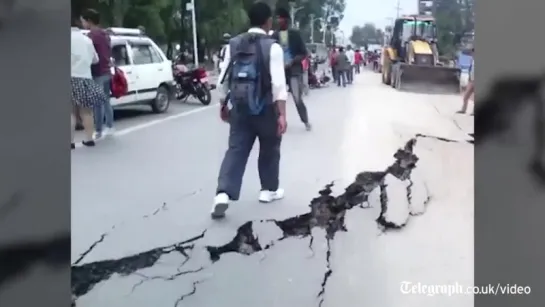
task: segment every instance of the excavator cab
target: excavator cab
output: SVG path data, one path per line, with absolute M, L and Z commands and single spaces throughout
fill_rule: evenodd
M 447 91 L 459 92 L 460 77 L 460 71 L 456 68 L 443 66 L 440 62 L 437 46 L 437 29 L 434 18 L 430 16 L 409 15 L 397 19 L 393 27 L 391 39 L 388 46 L 384 48 L 382 71 L 383 83 L 390 85 L 395 88 L 400 89 L 403 87 L 416 84 L 447 88 Z

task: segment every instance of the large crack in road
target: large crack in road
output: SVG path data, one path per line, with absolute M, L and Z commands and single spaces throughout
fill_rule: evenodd
M 105 260 L 72 266 L 72 292 L 75 299 L 88 293 L 97 283 L 110 279 L 115 273 L 121 276 L 138 275 L 144 279 L 133 286 L 133 291 L 145 282 L 152 280 L 173 280 L 181 276 L 201 272 L 221 260 L 222 255 L 229 253 L 248 255 L 272 249 L 276 243 L 289 238 L 310 238 L 309 248 L 312 252 L 312 228 L 320 228 L 324 230 L 327 244 L 326 257 L 326 267 L 317 297 L 321 307 L 329 278 L 333 273 L 330 262 L 332 253 L 331 242 L 339 231 L 346 232 L 345 214 L 354 207 L 369 208 L 363 205 L 369 201 L 369 196 L 376 190 L 380 196 L 380 213 L 376 220 L 378 227 L 383 231 L 401 229 L 406 225 L 411 216 L 423 214 L 431 197 L 424 182 L 420 180 L 413 180 L 412 175 L 419 159 L 413 152 L 418 138 L 429 138 L 444 142 L 462 142 L 454 140 L 424 135 L 416 135 L 394 154 L 395 162 L 383 171 L 377 172 L 361 172 L 342 194 L 336 197 L 331 194 L 334 183 L 327 184 L 310 203 L 310 212 L 282 220 L 265 220 L 249 221 L 240 226 L 231 241 L 219 246 L 199 246 L 195 244 L 205 237 L 206 230 L 194 237 L 168 246 L 157 248 L 119 259 Z M 180 264 L 176 273 L 168 276 L 146 276 L 136 272 L 154 266 L 161 257 L 172 253 L 179 253 L 185 259 Z M 207 264 L 196 268 L 184 270 L 184 266 L 191 258 L 191 253 L 196 248 L 205 248 L 210 260 Z M 265 225 L 270 227 L 272 225 L 281 231 L 282 235 L 268 242 L 261 242 L 258 229 Z M 195 279 L 190 292 L 183 294 L 172 304 L 176 307 L 186 298 L 197 293 L 197 285 L 207 280 Z M 87 255 L 93 248 L 89 248 L 86 252 Z M 472 144 L 472 139 L 464 141 Z

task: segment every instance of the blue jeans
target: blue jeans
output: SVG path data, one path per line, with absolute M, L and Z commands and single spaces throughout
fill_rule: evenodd
M 347 82 L 347 72 L 343 70 L 338 70 L 337 73 L 337 84 L 339 87 L 341 86 L 345 87 Z
M 102 105 L 95 106 L 94 110 L 94 114 L 95 130 L 98 132 L 102 132 L 104 123 L 108 128 L 113 128 L 114 118 L 113 108 L 112 108 L 109 97 L 110 97 L 111 85 L 111 75 L 102 75 L 104 76 L 95 77 L 94 79 L 97 83 L 103 87 L 105 93 L 108 98 Z

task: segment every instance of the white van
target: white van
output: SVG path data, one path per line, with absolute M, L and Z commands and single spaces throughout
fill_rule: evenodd
M 109 28 L 105 30 L 110 34 L 112 50 L 112 60 L 119 69 L 123 71 L 127 79 L 128 87 L 128 92 L 125 96 L 118 98 L 112 97 L 110 101 L 113 107 L 139 104 L 149 104 L 154 112 L 158 113 L 162 113 L 168 110 L 170 103 L 174 96 L 175 83 L 172 71 L 172 63 L 167 58 L 161 49 L 148 37 L 140 29 L 116 28 Z M 89 33 L 85 29 L 82 33 Z M 112 75 L 114 70 L 112 67 Z

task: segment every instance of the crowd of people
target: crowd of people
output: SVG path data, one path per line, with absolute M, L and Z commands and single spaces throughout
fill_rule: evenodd
M 71 149 L 77 148 L 74 142 L 74 133 L 78 118 L 83 126 L 85 137 L 81 144 L 88 147 L 95 146 L 95 140 L 105 136 L 110 135 L 114 132 L 114 115 L 110 100 L 112 76 L 111 69 L 111 44 L 109 34 L 100 27 L 100 15 L 96 10 L 88 9 L 81 16 L 79 22 L 73 21 L 71 33 L 71 92 L 72 110 L 71 114 L 72 134 Z M 84 34 L 78 26 L 89 30 L 88 34 Z
M 346 87 L 347 84 L 353 84 L 354 74 L 358 74 L 361 72 L 361 68 L 364 64 L 364 59 L 363 54 L 360 49 L 353 50 L 349 44 L 346 48 L 346 51 L 344 47 L 333 48 L 330 53 L 329 64 L 332 70 L 333 78 L 336 84 L 340 87 Z

